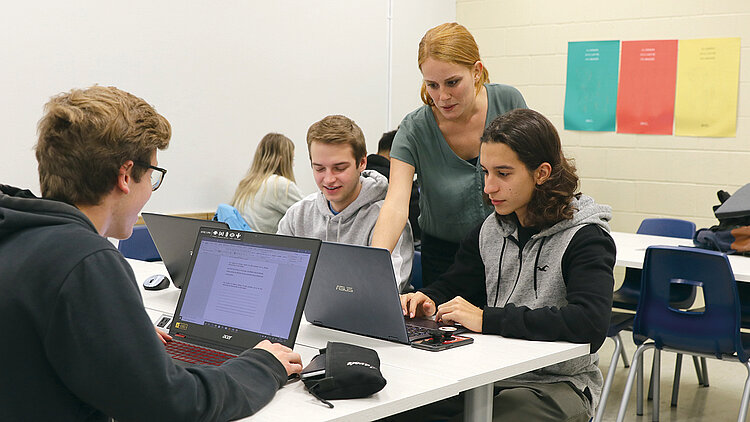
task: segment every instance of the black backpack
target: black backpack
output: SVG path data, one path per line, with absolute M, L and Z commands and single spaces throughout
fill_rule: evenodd
M 717 194 L 720 204 L 713 207 L 714 213 L 720 223 L 708 228 L 699 229 L 694 235 L 694 243 L 697 247 L 724 252 L 731 254 L 735 253 L 750 256 L 750 251 L 747 247 L 745 239 L 738 239 L 737 236 L 741 236 L 746 231 L 745 227 L 750 226 L 750 184 L 746 184 L 733 195 L 723 190 L 719 190 Z

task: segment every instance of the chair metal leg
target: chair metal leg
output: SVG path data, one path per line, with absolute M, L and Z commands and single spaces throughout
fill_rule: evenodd
M 742 397 L 741 405 L 739 414 L 738 418 L 738 422 L 745 422 L 747 416 L 748 410 L 748 401 L 750 401 L 750 362 L 745 362 L 744 364 L 748 372 L 748 375 L 745 382 Z
M 654 347 L 654 343 L 649 343 L 640 345 L 635 352 L 632 361 L 631 367 L 628 373 L 628 378 L 626 383 L 616 421 L 621 422 L 625 419 L 625 413 L 627 409 L 628 401 L 636 375 L 642 367 L 641 363 L 643 356 L 643 352 L 648 348 Z
M 619 333 L 615 336 L 609 337 L 615 342 L 615 349 L 612 356 L 608 372 L 607 377 L 604 383 L 598 407 L 596 410 L 593 422 L 601 422 L 606 406 L 609 393 L 613 380 L 618 361 L 620 357 L 620 353 L 623 349 L 622 340 Z
M 653 399 L 653 388 L 654 380 L 655 366 L 656 354 L 659 353 L 659 349 L 654 349 L 654 356 L 652 362 L 651 374 L 649 382 L 649 386 L 647 398 L 649 401 Z
M 705 387 L 709 387 L 709 382 L 707 368 L 707 361 L 705 357 L 701 357 L 702 369 L 702 374 L 703 386 Z
M 637 365 L 634 361 L 633 365 L 637 366 L 637 400 L 637 405 L 636 414 L 639 416 L 643 415 L 643 390 L 644 382 L 643 357 L 637 363 Z
M 676 359 L 673 384 L 671 402 L 671 407 L 676 407 L 677 405 L 679 386 L 681 375 L 681 368 L 683 355 L 680 353 L 678 353 Z
M 659 349 L 655 349 L 654 356 L 653 372 L 652 372 L 651 376 L 653 387 L 653 406 L 652 421 L 657 422 L 659 419 L 660 379 L 660 360 L 661 354 Z
M 629 368 L 630 366 L 626 352 L 623 346 L 622 348 L 621 346 L 620 351 L 621 357 L 625 368 Z M 619 341 L 621 345 L 622 343 L 622 339 L 619 332 L 616 336 Z
M 695 369 L 698 380 L 700 386 L 704 386 L 703 374 L 701 366 L 701 363 L 698 357 L 698 356 L 693 355 L 695 356 L 692 356 Z

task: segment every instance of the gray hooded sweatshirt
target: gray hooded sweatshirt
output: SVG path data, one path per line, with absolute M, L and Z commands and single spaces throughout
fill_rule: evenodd
M 316 238 L 326 241 L 370 247 L 374 228 L 388 188 L 388 179 L 376 171 L 366 170 L 359 176 L 362 187 L 358 196 L 354 201 L 338 214 L 333 213 L 325 196 L 319 191 L 304 198 L 290 207 L 279 223 L 278 234 Z M 413 238 L 408 221 L 391 255 L 393 267 L 400 292 L 408 291 L 414 251 Z
M 584 226 L 594 224 L 609 232 L 608 222 L 611 218 L 611 207 L 597 204 L 588 196 L 582 195 L 577 199 L 573 199 L 572 204 L 577 211 L 571 220 L 564 220 L 532 236 L 521 251 L 509 237 L 517 238 L 516 224 L 501 222 L 493 215 L 486 219 L 482 226 L 479 237 L 479 247 L 485 266 L 487 307 L 502 307 L 508 304 L 533 309 L 548 307 L 559 308 L 567 305 L 567 288 L 562 273 L 562 259 L 574 235 Z M 565 381 L 572 382 L 581 392 L 588 388 L 592 397 L 589 410 L 591 415 L 598 403 L 603 383 L 602 375 L 598 367 L 598 353 L 592 353 L 586 356 L 573 359 L 514 377 L 513 381 L 547 383 Z M 502 266 L 502 277 L 499 284 L 498 274 Z

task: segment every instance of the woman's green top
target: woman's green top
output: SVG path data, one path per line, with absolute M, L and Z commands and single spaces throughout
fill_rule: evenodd
M 418 221 L 423 231 L 430 235 L 452 242 L 459 242 L 472 229 L 482 222 L 494 208 L 483 201 L 484 180 L 478 160 L 473 164 L 457 156 L 447 143 L 439 128 L 430 106 L 424 105 L 407 115 L 402 121 L 396 134 L 390 154 L 394 158 L 414 166 L 419 179 L 420 189 L 420 215 Z M 528 107 L 517 88 L 500 84 L 485 84 L 487 92 L 488 104 L 485 128 L 496 117 L 512 109 Z

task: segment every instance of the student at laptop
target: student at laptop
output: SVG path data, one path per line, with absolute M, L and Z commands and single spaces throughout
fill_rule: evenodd
M 96 86 L 83 90 L 73 90 L 50 99 L 38 127 L 39 137 L 36 147 L 42 199 L 27 191 L 0 184 L 0 332 L 4 338 L 0 353 L 0 412 L 5 420 L 157 420 L 162 421 L 231 420 L 250 415 L 265 405 L 286 381 L 288 375 L 301 370 L 300 356 L 284 346 L 265 341 L 218 367 L 179 367 L 163 350 L 164 333 L 157 336 L 145 311 L 131 267 L 107 238 L 128 239 L 139 212 L 162 181 L 166 170 L 158 167 L 156 150 L 167 148 L 172 131 L 168 122 L 143 100 L 113 87 Z
M 521 420 L 588 421 L 597 405 L 603 384 L 596 352 L 604 341 L 610 318 L 615 257 L 615 245 L 609 234 L 610 207 L 596 204 L 590 197 L 577 193 L 578 179 L 574 167 L 563 155 L 559 138 L 554 126 L 542 115 L 530 109 L 517 109 L 498 117 L 489 125 L 481 139 L 480 159 L 485 181 L 484 191 L 494 207 L 494 212 L 462 241 L 454 263 L 435 283 L 418 292 L 402 295 L 402 308 L 406 315 L 433 315 L 447 322 L 457 322 L 472 331 L 533 340 L 591 343 L 591 354 L 496 383 L 493 417 L 497 420 Z M 461 410 L 462 401 L 450 399 L 430 409 L 422 408 L 417 411 L 441 411 L 449 417 Z
M 289 208 L 279 224 L 278 234 L 317 238 L 326 241 L 366 246 L 371 245 L 373 230 L 389 185 L 386 177 L 375 171 L 365 169 L 367 164 L 365 139 L 362 131 L 352 119 L 339 115 L 331 115 L 310 126 L 307 135 L 307 142 L 314 178 L 320 191 L 306 197 Z M 391 255 L 399 291 L 408 291 L 414 249 L 411 229 L 407 223 Z

